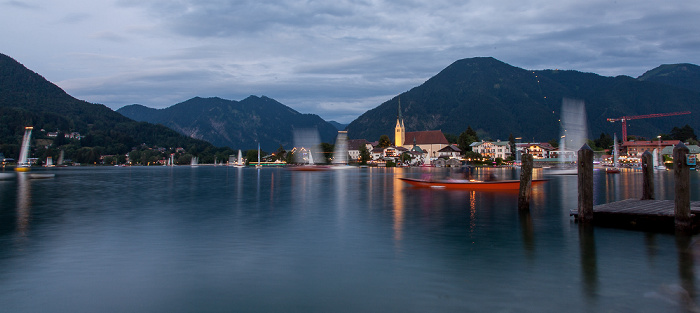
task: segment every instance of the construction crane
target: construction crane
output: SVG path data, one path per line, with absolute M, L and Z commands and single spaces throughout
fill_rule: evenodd
M 640 119 L 660 117 L 680 115 L 688 114 L 692 113 L 689 111 L 684 111 L 680 112 L 660 113 L 643 115 L 629 116 L 625 116 L 618 118 L 607 118 L 607 121 L 612 122 L 622 121 L 622 136 L 623 142 L 627 142 L 627 123 L 626 125 L 627 120 L 631 120 Z

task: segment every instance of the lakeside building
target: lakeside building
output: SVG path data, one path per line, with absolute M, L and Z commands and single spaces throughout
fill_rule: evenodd
M 521 155 L 526 154 L 532 154 L 534 159 L 545 159 L 552 158 L 554 153 L 557 149 L 552 146 L 551 144 L 547 143 L 516 143 L 516 152 Z
M 642 154 L 647 151 L 653 153 L 654 148 L 660 151 L 664 150 L 668 147 L 671 147 L 671 149 L 677 145 L 682 141 L 678 140 L 658 140 L 656 141 L 624 141 L 620 148 L 620 155 L 625 155 L 629 158 L 641 158 Z
M 700 146 L 696 145 L 691 145 L 684 143 L 689 150 L 688 154 L 691 155 L 696 155 L 696 158 L 700 156 Z M 668 146 L 662 149 L 661 153 L 660 151 L 661 155 L 668 155 L 672 157 L 673 153 L 673 149 L 675 148 L 675 144 L 674 146 Z
M 457 145 L 451 144 L 439 150 L 438 151 L 438 157 L 457 158 L 459 158 L 463 151 L 456 146 Z
M 505 159 L 512 154 L 509 142 L 505 141 L 497 140 L 496 142 L 486 141 L 482 141 L 480 142 L 474 142 L 470 145 L 473 151 L 478 153 L 485 157 L 494 159 L 498 158 Z
M 360 156 L 360 147 L 364 145 L 367 150 L 367 151 L 371 153 L 373 149 L 373 147 L 371 143 L 364 139 L 351 139 L 347 141 L 347 146 L 348 150 L 349 160 L 359 160 Z

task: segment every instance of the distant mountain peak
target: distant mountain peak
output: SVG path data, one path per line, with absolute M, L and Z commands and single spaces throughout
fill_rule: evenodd
M 302 114 L 269 97 L 251 95 L 240 101 L 228 100 L 217 98 L 204 98 L 196 97 L 164 109 L 157 110 L 138 108 L 122 108 L 117 111 L 128 117 L 141 121 L 163 124 L 183 134 L 205 140 L 217 146 L 226 146 L 236 149 L 256 149 L 258 142 L 266 151 L 275 151 L 281 146 L 288 148 L 293 148 L 293 129 L 298 128 L 317 128 L 324 142 L 333 143 L 337 134 L 337 129 L 314 114 Z
M 567 98 L 583 100 L 586 106 L 587 123 L 591 131 L 587 136 L 592 139 L 602 132 L 610 133 L 619 132 L 618 125 L 607 122 L 605 118 L 655 113 L 672 111 L 700 111 L 700 94 L 657 84 L 651 85 L 627 76 L 609 77 L 572 70 L 527 70 L 515 67 L 491 57 L 479 57 L 457 60 L 422 84 L 403 93 L 366 112 L 347 126 L 348 136 L 354 139 L 378 140 L 380 135 L 393 135 L 399 96 L 401 100 L 401 111 L 407 131 L 420 131 L 441 129 L 446 133 L 457 135 L 470 126 L 486 138 L 506 140 L 512 132 L 515 137 L 529 138 L 544 141 L 560 137 L 560 126 L 562 99 Z M 672 118 L 637 120 L 627 126 L 636 125 L 633 135 L 654 136 L 668 131 L 674 126 L 689 124 L 695 128 L 700 128 L 699 119 L 685 116 Z M 700 84 L 694 78 L 696 65 L 685 65 L 672 70 L 678 77 L 682 73 L 688 77 L 675 82 L 666 81 L 668 85 L 681 86 L 680 82 L 690 82 L 693 87 L 700 88 Z
M 700 92 L 700 66 L 687 63 L 682 63 L 678 64 L 664 64 L 646 72 L 637 79 L 643 81 L 655 82 L 699 92 Z

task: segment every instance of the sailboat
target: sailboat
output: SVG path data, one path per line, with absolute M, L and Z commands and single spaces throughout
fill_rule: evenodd
M 612 168 L 608 168 L 606 169 L 606 173 L 612 174 L 616 174 L 621 172 L 620 171 L 618 163 L 619 154 L 618 143 L 617 138 L 615 133 L 614 136 L 614 143 L 613 150 L 614 148 L 613 157 L 613 166 Z
M 258 154 L 257 152 L 258 159 L 257 163 L 255 167 L 257 168 L 261 168 L 262 167 L 261 160 L 261 153 L 260 144 L 258 144 Z
M 329 169 L 330 167 L 322 165 L 315 165 L 313 158 L 313 153 L 311 149 L 309 149 L 308 152 L 308 163 L 305 164 L 300 166 L 294 166 L 289 168 L 290 170 L 297 171 L 324 171 Z
M 33 127 L 29 126 L 25 127 L 25 131 L 22 142 L 19 159 L 15 168 L 15 171 L 22 172 L 28 172 L 30 169 L 30 165 L 28 159 L 29 154 L 30 146 L 31 135 Z
M 198 157 L 194 156 L 193 156 L 191 160 L 191 166 L 194 167 L 198 167 Z

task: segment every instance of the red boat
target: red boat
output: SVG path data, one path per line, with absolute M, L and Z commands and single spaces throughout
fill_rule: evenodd
M 618 174 L 620 173 L 620 169 L 615 167 L 609 167 L 605 169 L 606 173 L 611 174 Z
M 303 165 L 299 166 L 293 166 L 288 168 L 289 170 L 294 171 L 325 171 L 330 169 L 331 168 L 327 166 L 313 165 Z
M 472 180 L 429 180 L 409 178 L 398 178 L 401 180 L 413 186 L 424 188 L 447 189 L 478 190 L 519 190 L 520 184 L 519 180 L 484 181 Z M 532 187 L 543 183 L 547 180 L 532 180 Z

